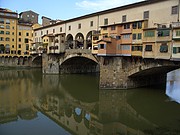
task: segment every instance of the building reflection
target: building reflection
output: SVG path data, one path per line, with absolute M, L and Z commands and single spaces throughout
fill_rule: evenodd
M 27 119 L 25 120 L 35 119 L 33 118 L 37 117 L 37 112 L 35 108 L 33 106 L 32 101 L 33 101 L 35 97 L 35 93 L 32 91 L 33 87 L 34 87 L 32 82 L 33 82 L 34 77 L 33 74 L 30 73 L 33 71 L 29 70 L 1 70 L 0 73 L 0 123 L 4 123 L 17 120 L 19 116 L 22 119 Z
M 133 102 L 129 100 L 132 99 L 132 95 L 138 98 L 138 96 L 132 91 L 123 90 L 119 91 L 115 90 L 99 90 L 94 86 L 98 86 L 98 82 L 95 78 L 93 82 L 92 76 L 86 75 L 87 77 L 79 75 L 66 75 L 62 76 L 54 75 L 42 75 L 40 70 L 9 70 L 5 71 L 0 71 L 0 123 L 6 123 L 12 121 L 17 121 L 19 117 L 22 119 L 29 120 L 33 119 L 37 117 L 37 112 L 39 111 L 48 117 L 62 127 L 68 131 L 73 134 L 84 135 L 111 135 L 109 134 L 118 135 L 144 135 L 152 133 L 158 128 L 161 122 L 158 123 L 159 120 L 153 120 L 148 117 L 145 113 L 142 113 L 144 108 L 140 109 L 142 110 L 137 109 L 137 105 L 132 104 Z M 164 113 L 162 119 L 164 120 L 169 114 Z M 79 81 L 83 85 L 77 85 Z M 154 104 L 155 108 L 158 107 Z M 151 111 L 150 114 L 154 114 Z M 172 113 L 176 113 L 175 111 Z M 172 125 L 172 127 L 176 124 Z M 171 118 L 167 119 L 170 120 Z
M 177 102 L 180 103 L 180 89 L 179 91 L 180 85 L 180 69 L 173 71 L 167 74 L 167 80 L 166 89 L 166 93 L 171 99 L 172 100 Z
M 48 84 L 54 80 L 56 80 L 55 82 L 58 86 L 58 91 L 50 92 L 47 93 L 42 97 L 37 100 L 35 104 L 36 108 L 42 112 L 47 116 L 57 123 L 62 127 L 63 127 L 69 131 L 74 134 L 83 135 L 97 134 L 98 135 L 120 134 L 124 134 L 135 135 L 135 134 L 142 135 L 146 134 L 143 131 L 147 129 L 153 129 L 157 126 L 136 112 L 127 101 L 127 95 L 128 95 L 126 91 L 116 91 L 99 90 L 98 97 L 96 101 L 92 98 L 98 95 L 91 95 L 92 102 L 87 102 L 80 99 L 82 95 L 80 93 L 79 96 L 73 94 L 74 89 L 65 89 L 67 88 L 72 88 L 63 85 L 67 83 L 57 79 L 59 78 L 54 79 L 54 76 L 49 76 L 49 75 L 43 77 L 44 84 Z M 62 79 L 69 80 L 71 80 L 72 76 L 68 79 L 68 76 Z M 50 87 L 43 85 L 45 90 Z M 83 82 L 87 82 L 86 78 Z M 90 96 L 87 93 L 86 97 Z M 81 79 L 76 79 L 79 80 Z

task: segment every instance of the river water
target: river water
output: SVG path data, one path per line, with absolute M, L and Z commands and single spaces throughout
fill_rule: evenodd
M 127 90 L 99 90 L 98 87 L 99 80 L 98 75 L 87 74 L 85 75 L 43 75 L 39 69 L 23 69 L 19 70 L 15 69 L 9 70 L 0 70 L 0 135 L 69 135 L 73 134 L 84 135 L 180 135 L 180 89 L 180 73 L 179 71 L 168 74 L 167 83 L 167 88 L 162 87 L 158 88 L 143 88 Z

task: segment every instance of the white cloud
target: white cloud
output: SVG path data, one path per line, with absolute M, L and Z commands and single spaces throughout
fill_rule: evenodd
M 80 2 L 76 2 L 76 6 L 81 9 L 86 10 L 94 11 L 98 11 L 107 9 L 120 6 L 136 2 L 143 1 L 141 0 L 84 0 Z

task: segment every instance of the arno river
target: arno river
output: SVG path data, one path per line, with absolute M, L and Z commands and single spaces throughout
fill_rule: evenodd
M 72 134 L 85 135 L 180 135 L 180 103 L 180 78 L 180 72 L 168 74 L 167 87 L 150 88 L 143 88 L 127 90 L 98 90 L 98 83 L 99 80 L 98 75 L 49 75 L 43 75 L 39 69 L 22 69 L 20 70 L 13 69 L 9 70 L 0 70 L 0 135 L 68 135 Z

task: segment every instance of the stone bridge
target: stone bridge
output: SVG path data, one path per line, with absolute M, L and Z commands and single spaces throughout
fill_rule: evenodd
M 168 60 L 158 59 L 146 59 L 135 57 L 101 57 L 100 60 L 100 88 L 103 88 L 126 89 L 139 87 L 156 85 L 158 84 L 162 84 L 166 82 L 166 77 L 167 73 L 173 70 L 180 68 L 180 62 L 176 62 Z
M 166 82 L 166 77 L 167 73 L 173 70 L 180 68 L 180 62 L 176 61 L 172 61 L 163 59 L 146 59 L 138 57 L 102 57 L 104 56 L 98 57 L 93 55 L 89 49 L 66 49 L 65 53 L 57 54 L 46 54 L 38 55 L 38 54 L 27 57 L 23 57 L 13 56 L 15 57 L 6 56 L 0 57 L 0 66 L 3 67 L 42 67 L 42 73 L 47 74 L 82 73 L 92 73 L 96 72 L 100 73 L 99 87 L 103 89 L 126 89 L 140 87 L 145 86 L 149 86 L 158 84 L 162 84 Z
M 35 55 L 27 56 L 22 57 L 24 56 L 1 56 L 0 59 L 0 66 L 3 67 L 42 67 L 42 57 L 38 54 Z
M 43 61 L 42 65 L 43 69 L 43 73 L 54 74 L 72 73 L 88 73 L 99 72 L 99 62 L 97 57 L 91 54 L 91 50 L 85 49 L 69 49 L 63 54 L 58 55 L 54 54 L 48 54 L 50 55 L 44 54 L 42 55 Z

